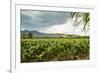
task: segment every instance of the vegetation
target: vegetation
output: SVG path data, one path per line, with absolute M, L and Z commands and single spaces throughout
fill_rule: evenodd
M 80 25 L 82 22 L 83 26 L 83 32 L 84 30 L 86 34 L 87 30 L 88 32 L 90 19 L 90 14 L 88 13 L 76 12 L 72 12 L 71 14 L 72 18 L 73 26 L 76 27 Z
M 30 31 L 28 35 L 30 37 L 28 38 L 33 38 L 33 35 Z
M 84 60 L 89 59 L 89 39 L 87 38 L 78 38 L 74 39 L 76 38 L 71 39 L 67 38 L 50 38 L 52 39 L 47 38 L 45 39 L 22 39 L 21 42 L 21 61 L 22 63 L 27 62 L 38 62 L 53 61 L 60 61 L 75 60 Z

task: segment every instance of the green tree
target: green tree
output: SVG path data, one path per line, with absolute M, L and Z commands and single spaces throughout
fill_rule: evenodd
M 33 38 L 33 35 L 30 31 L 28 35 L 30 39 Z

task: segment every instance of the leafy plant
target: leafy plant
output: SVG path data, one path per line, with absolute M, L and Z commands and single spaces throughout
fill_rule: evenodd
M 22 63 L 27 62 L 37 62 L 52 61 L 61 61 L 72 60 L 85 59 L 89 59 L 89 47 L 90 49 L 89 44 L 89 40 L 88 38 L 80 39 L 82 38 L 72 39 L 68 39 L 64 38 L 66 39 L 63 38 L 59 39 L 53 38 L 51 39 L 22 39 L 21 42 L 21 61 Z

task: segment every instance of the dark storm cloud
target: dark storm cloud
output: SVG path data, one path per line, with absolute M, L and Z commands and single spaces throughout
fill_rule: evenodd
M 70 13 L 66 12 L 57 12 L 43 11 L 35 11 L 21 10 L 21 29 L 34 30 L 40 30 L 46 28 L 50 26 L 56 25 L 60 25 L 65 23 L 69 20 L 70 16 Z

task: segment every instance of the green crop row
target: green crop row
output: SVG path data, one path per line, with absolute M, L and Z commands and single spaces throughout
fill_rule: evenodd
M 84 60 L 89 59 L 89 39 L 66 39 L 60 38 L 62 39 L 22 39 L 21 42 L 21 61 L 22 63 L 27 62 L 37 62 L 52 61 L 60 61 L 75 60 Z

